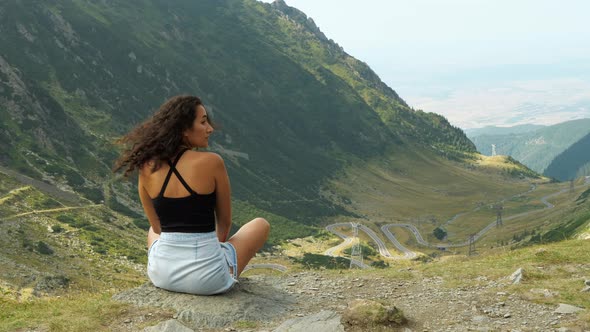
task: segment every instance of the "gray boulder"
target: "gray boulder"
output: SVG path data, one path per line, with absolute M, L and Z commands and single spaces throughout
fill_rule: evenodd
M 175 317 L 183 324 L 192 329 L 207 328 L 219 328 L 238 321 L 268 321 L 283 314 L 296 303 L 296 298 L 282 290 L 258 281 L 253 281 L 244 278 L 229 292 L 221 295 L 211 296 L 203 296 L 171 292 L 155 287 L 149 282 L 137 288 L 128 290 L 113 296 L 114 300 L 134 304 L 141 307 L 160 307 L 177 311 Z

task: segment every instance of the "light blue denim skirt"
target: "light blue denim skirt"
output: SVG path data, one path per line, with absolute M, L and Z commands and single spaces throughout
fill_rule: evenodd
M 237 281 L 237 256 L 234 246 L 227 242 L 220 243 L 215 232 L 203 233 L 184 233 L 162 232 L 159 240 L 154 241 L 148 251 L 148 263 L 147 274 L 153 284 L 157 287 L 176 292 L 204 295 L 218 294 L 228 291 Z M 234 271 L 230 274 L 230 266 Z

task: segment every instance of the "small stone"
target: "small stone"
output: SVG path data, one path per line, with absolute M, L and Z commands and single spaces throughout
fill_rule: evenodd
M 565 304 L 559 304 L 559 306 L 554 312 L 554 313 L 565 314 L 572 314 L 583 310 L 585 309 L 581 308 L 571 305 Z
M 294 282 L 290 282 L 292 283 L 288 283 L 287 286 L 294 286 L 297 284 Z
M 506 313 L 506 315 L 505 313 L 503 317 L 506 318 L 510 318 L 511 316 L 511 314 L 510 313 Z
M 505 292 L 497 292 L 497 294 L 495 295 L 502 296 L 504 296 L 508 294 Z
M 127 324 L 132 322 L 132 320 L 128 318 L 129 319 L 127 319 L 123 322 Z
M 523 275 L 523 269 L 521 268 L 517 269 L 509 278 L 510 279 L 512 284 L 518 284 L 521 282 Z

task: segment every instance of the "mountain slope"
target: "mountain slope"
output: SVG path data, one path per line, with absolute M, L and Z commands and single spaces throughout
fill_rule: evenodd
M 573 179 L 582 176 L 590 175 L 590 134 L 588 134 L 561 153 L 556 157 L 552 161 L 546 169 L 544 173 L 547 176 L 555 178 L 562 181 Z
M 590 119 L 578 119 L 550 126 L 533 131 L 516 134 L 498 135 L 484 135 L 471 137 L 478 150 L 485 155 L 491 155 L 491 145 L 495 143 L 497 154 L 504 155 L 509 155 L 537 172 L 542 173 L 552 161 L 555 157 L 564 151 L 590 132 Z
M 142 1 L 135 3 L 76 1 L 35 1 L 29 3 L 5 2 L 0 5 L 0 47 L 0 138 L 1 164 L 18 171 L 80 193 L 95 202 L 105 201 L 112 208 L 136 217 L 142 213 L 135 198 L 134 181 L 125 183 L 110 174 L 110 166 L 117 153 L 111 141 L 147 117 L 166 97 L 186 93 L 201 95 L 214 119 L 224 127 L 213 140 L 212 149 L 225 156 L 231 177 L 238 215 L 246 215 L 244 206 L 250 204 L 257 212 L 270 211 L 291 221 L 315 225 L 320 218 L 347 212 L 319 194 L 321 185 L 354 158 L 368 158 L 382 154 L 386 149 L 405 144 L 422 146 L 434 153 L 456 158 L 474 151 L 474 146 L 458 128 L 454 128 L 441 116 L 413 110 L 365 64 L 349 56 L 335 43 L 327 39 L 303 13 L 280 2 L 265 4 L 253 0 L 193 1 Z

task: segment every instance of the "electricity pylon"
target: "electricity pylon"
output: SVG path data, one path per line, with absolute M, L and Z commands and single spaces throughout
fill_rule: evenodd
M 469 251 L 468 255 L 470 256 L 475 255 L 476 251 L 475 246 L 475 234 L 471 234 L 469 240 Z
M 497 210 L 497 215 L 496 226 L 499 227 L 503 225 L 502 218 L 502 214 L 503 206 L 502 204 L 498 204 L 495 206 L 496 212 Z
M 362 266 L 363 259 L 362 252 L 362 248 L 360 245 L 360 240 L 358 237 L 358 230 L 359 224 L 350 222 L 353 229 L 353 239 L 354 243 L 352 247 L 350 260 L 350 264 L 349 268 L 352 268 L 354 266 L 354 262 L 357 261 L 361 263 Z

